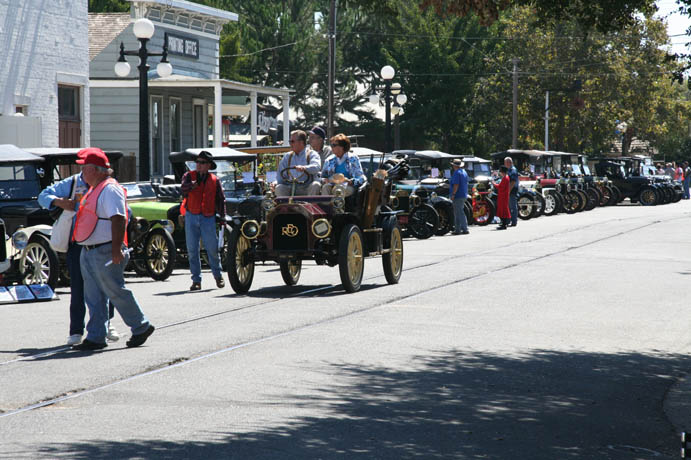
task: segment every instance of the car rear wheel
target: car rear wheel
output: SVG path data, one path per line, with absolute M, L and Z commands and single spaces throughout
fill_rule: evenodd
M 605 187 L 602 187 L 601 192 L 600 206 L 605 207 L 603 206 L 608 206 L 612 200 L 612 195 L 613 193 L 611 187 L 607 186 L 603 186 Z
M 585 192 L 587 199 L 585 210 L 591 211 L 598 206 L 600 200 L 600 196 L 596 190 L 592 188 L 587 188 Z
M 340 277 L 345 290 L 352 293 L 360 289 L 364 271 L 364 247 L 362 233 L 356 225 L 348 224 L 342 230 L 339 240 L 339 252 L 338 256 Z
M 231 286 L 236 293 L 241 294 L 248 292 L 253 280 L 255 266 L 254 261 L 249 259 L 248 254 L 251 247 L 250 241 L 242 235 L 239 229 L 235 228 L 230 234 L 228 241 L 228 253 L 226 269 Z
M 291 286 L 296 285 L 300 278 L 302 261 L 300 260 L 281 260 L 279 264 L 282 277 L 286 285 Z
M 383 268 L 386 280 L 390 284 L 398 284 L 402 272 L 403 258 L 403 251 L 402 236 L 400 228 L 396 220 L 392 218 L 388 224 L 384 226 L 384 249 L 390 249 L 388 253 L 383 254 L 382 258 Z
M 545 214 L 545 200 L 541 193 L 536 193 L 535 198 L 535 202 L 536 204 L 534 217 L 539 217 Z
M 582 199 L 580 195 L 575 191 L 568 191 L 564 197 L 564 209 L 567 214 L 572 214 L 578 212 L 581 207 Z
M 410 211 L 408 224 L 408 228 L 414 237 L 420 239 L 426 239 L 435 234 L 439 226 L 439 217 L 435 209 L 431 206 L 427 204 L 422 204 Z
M 171 235 L 166 230 L 160 229 L 155 229 L 148 234 L 144 243 L 145 259 L 145 265 L 147 273 L 151 278 L 158 281 L 162 281 L 168 278 L 174 269 L 176 256 L 176 247 Z
M 24 275 L 23 279 L 23 283 L 28 285 L 33 284 L 48 284 L 51 288 L 55 289 L 60 273 L 59 260 L 57 255 L 46 239 L 40 236 L 35 236 L 27 245 L 20 260 L 19 271 Z

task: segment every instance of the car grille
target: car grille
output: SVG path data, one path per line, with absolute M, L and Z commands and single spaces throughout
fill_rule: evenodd
M 0 261 L 3 261 L 7 259 L 6 248 L 5 239 L 6 241 L 6 230 L 4 222 L 1 218 L 0 220 Z
M 273 234 L 273 244 L 275 250 L 303 250 L 307 249 L 308 235 L 309 231 L 305 217 L 299 214 L 279 214 L 274 217 L 272 230 Z

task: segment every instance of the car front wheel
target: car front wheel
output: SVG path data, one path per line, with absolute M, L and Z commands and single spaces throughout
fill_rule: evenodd
M 392 219 L 383 229 L 384 233 L 384 248 L 390 251 L 382 255 L 382 260 L 385 277 L 389 284 L 397 284 L 401 277 L 403 261 L 403 247 L 401 230 L 396 220 Z
M 166 231 L 162 229 L 156 229 L 148 234 L 144 246 L 146 264 L 145 267 L 148 275 L 153 279 L 158 281 L 162 281 L 168 278 L 174 269 L 176 256 L 176 247 L 171 235 Z
M 283 279 L 286 285 L 291 286 L 296 285 L 300 278 L 302 261 L 300 260 L 281 260 L 279 266 L 280 264 L 280 271 Z
M 51 288 L 55 289 L 60 273 L 59 260 L 57 255 L 45 238 L 39 236 L 32 239 L 24 250 L 20 263 L 20 272 L 24 275 L 23 279 L 23 283 L 28 285 L 33 284 L 48 284 Z

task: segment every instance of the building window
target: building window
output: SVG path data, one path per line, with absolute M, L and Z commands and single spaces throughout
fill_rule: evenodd
M 170 122 L 170 152 L 177 152 L 181 151 L 181 100 L 177 98 L 170 98 L 170 108 L 169 112 Z
M 59 144 L 60 148 L 76 148 L 81 146 L 81 131 L 80 88 L 75 86 L 68 86 L 58 85 Z
M 26 116 L 28 115 L 28 107 L 23 105 L 18 105 L 16 106 L 15 107 L 15 112 L 16 114 L 20 114 Z

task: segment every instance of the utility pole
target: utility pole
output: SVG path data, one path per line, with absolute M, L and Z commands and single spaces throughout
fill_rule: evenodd
M 549 151 L 549 91 L 546 91 L 545 102 L 545 151 Z
M 518 125 L 518 113 L 517 109 L 518 99 L 518 78 L 517 65 L 518 61 L 517 57 L 512 59 L 513 65 L 513 105 L 512 128 L 512 149 L 517 149 Z
M 336 67 L 335 63 L 336 59 L 336 49 L 335 45 L 336 39 L 336 24 L 337 0 L 330 0 L 330 8 L 328 34 L 329 41 L 328 48 L 328 99 L 327 122 L 327 140 L 333 136 L 334 122 L 334 89 L 335 71 Z

